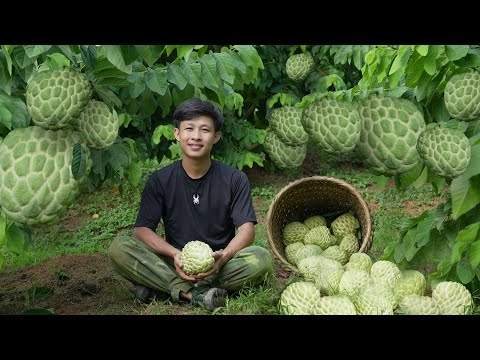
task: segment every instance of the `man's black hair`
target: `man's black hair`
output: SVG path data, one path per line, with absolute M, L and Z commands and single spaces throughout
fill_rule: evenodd
M 211 102 L 202 100 L 198 98 L 192 98 L 181 103 L 175 111 L 173 115 L 173 119 L 175 127 L 179 129 L 181 121 L 188 120 L 198 117 L 203 116 L 207 116 L 213 119 L 214 121 L 215 132 L 221 131 L 224 123 L 224 119 L 221 112 L 217 106 Z

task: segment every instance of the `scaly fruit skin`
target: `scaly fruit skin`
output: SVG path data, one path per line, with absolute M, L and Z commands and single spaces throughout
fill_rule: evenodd
M 422 296 L 414 294 L 406 296 L 400 301 L 396 310 L 396 314 L 407 315 L 440 315 L 440 312 L 434 300 L 430 297 L 426 296 Z
M 452 281 L 443 281 L 436 285 L 432 292 L 432 298 L 435 302 L 439 310 L 442 315 L 467 315 L 472 313 L 473 307 L 473 300 L 470 292 L 463 284 Z
M 118 117 L 115 110 L 111 111 L 104 102 L 91 99 L 88 103 L 84 110 L 74 122 L 75 127 L 85 138 L 89 147 L 98 150 L 105 149 L 113 144 L 118 134 Z
M 323 226 L 327 226 L 327 224 L 326 220 L 323 216 L 317 215 L 313 215 L 315 216 L 311 216 L 304 220 L 303 224 L 309 228 L 310 230 L 314 228 L 314 227 Z
M 302 281 L 292 283 L 285 288 L 280 297 L 280 306 L 284 314 L 289 315 L 309 315 L 313 313 L 315 304 L 321 297 L 320 292 L 313 283 Z
M 296 242 L 303 242 L 306 235 L 308 231 L 308 229 L 303 223 L 299 222 L 291 222 L 286 224 L 282 231 L 284 245 L 288 245 L 292 244 Z
M 31 226 L 48 223 L 58 220 L 59 216 L 71 205 L 79 191 L 78 184 L 85 179 L 91 169 L 91 160 L 87 162 L 87 168 L 83 178 L 76 181 L 73 176 L 71 168 L 73 148 L 76 143 L 82 144 L 89 155 L 85 141 L 80 133 L 69 129 L 57 130 L 46 130 L 37 126 L 32 126 L 25 128 L 17 128 L 8 133 L 0 147 L 0 205 L 4 213 L 15 222 L 24 225 Z
M 463 132 L 457 129 L 452 129 L 443 127 L 434 123 L 428 125 L 426 130 L 422 132 L 417 141 L 417 150 L 426 165 L 438 176 L 448 178 L 454 178 L 459 176 L 465 172 L 471 160 L 471 146 L 468 138 Z
M 449 114 L 454 118 L 463 121 L 469 121 L 476 120 L 480 115 L 480 72 L 475 71 L 467 73 L 453 75 L 446 85 L 444 92 L 444 98 L 445 106 Z
M 189 242 L 183 247 L 181 257 L 183 265 L 183 270 L 186 274 L 191 275 L 206 272 L 212 268 L 215 262 L 215 258 L 213 256 L 213 251 L 209 245 L 201 241 L 197 240 L 194 240 Z
M 296 54 L 291 56 L 287 59 L 286 66 L 286 71 L 289 78 L 295 81 L 301 81 L 305 79 L 309 73 L 313 70 L 314 66 L 314 61 L 313 57 L 309 54 L 302 53 L 300 54 Z
M 270 126 L 281 141 L 285 144 L 291 146 L 298 146 L 306 143 L 309 137 L 302 125 L 301 120 L 303 112 L 303 108 L 297 108 L 293 106 L 285 106 L 273 109 L 269 121 Z
M 319 299 L 315 305 L 313 315 L 357 315 L 354 304 L 346 297 L 338 295 L 334 296 L 325 296 Z
M 375 174 L 391 176 L 404 173 L 414 168 L 421 160 L 416 147 L 417 139 L 419 135 L 426 127 L 423 115 L 411 101 L 404 99 L 396 99 L 377 97 L 373 97 L 358 104 L 358 111 L 362 120 L 360 138 L 357 145 L 358 154 L 365 165 Z
M 27 87 L 26 96 L 27 109 L 31 116 L 34 123 L 39 126 L 46 129 L 60 129 L 70 125 L 75 118 L 78 117 L 85 107 L 92 94 L 92 87 L 86 75 L 66 68 L 62 70 L 51 70 L 38 73 L 30 82 Z
M 290 146 L 283 143 L 278 137 L 272 129 L 267 129 L 266 137 L 263 144 L 266 151 L 275 165 L 280 169 L 292 169 L 297 168 L 301 166 L 306 156 L 307 149 L 306 144 L 295 146 Z
M 324 98 L 316 101 L 309 105 L 303 112 L 302 123 L 306 131 L 318 146 L 323 150 L 328 153 L 340 155 L 351 152 L 356 146 L 360 137 L 361 125 L 360 117 L 355 107 L 352 103 Z

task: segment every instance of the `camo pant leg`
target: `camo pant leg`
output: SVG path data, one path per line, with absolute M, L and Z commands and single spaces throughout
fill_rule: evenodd
M 156 254 L 146 245 L 142 242 L 130 236 L 117 236 L 112 242 L 108 251 L 108 256 L 115 270 L 121 275 L 136 284 L 146 286 L 151 288 L 171 295 L 174 301 L 180 302 L 179 295 L 181 291 L 187 293 L 194 287 L 193 283 L 184 280 L 179 277 L 175 269 L 173 259 Z
M 273 260 L 269 251 L 263 247 L 257 246 L 251 246 L 241 250 L 230 260 L 224 265 L 218 274 L 208 277 L 208 282 L 213 286 L 223 288 L 230 292 L 241 289 L 245 285 L 254 285 L 261 282 L 266 274 L 273 271 Z

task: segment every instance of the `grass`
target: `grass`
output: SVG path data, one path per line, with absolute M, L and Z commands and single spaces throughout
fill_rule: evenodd
M 32 230 L 33 242 L 23 254 L 15 255 L 9 252 L 3 246 L 0 250 L 5 256 L 3 271 L 10 271 L 37 264 L 44 260 L 63 254 L 100 253 L 105 254 L 113 237 L 120 234 L 131 234 L 132 226 L 136 219 L 142 188 L 133 188 L 127 185 L 122 196 L 109 186 L 96 193 L 80 195 L 76 202 L 57 223 Z M 309 174 L 299 174 L 275 175 L 272 181 L 259 181 L 251 180 L 253 199 L 259 222 L 256 227 L 256 237 L 255 244 L 269 249 L 264 221 L 273 198 L 287 183 L 303 176 L 314 174 L 333 177 L 344 180 L 357 188 L 365 199 L 372 207 L 372 216 L 374 223 L 374 237 L 369 254 L 375 262 L 383 253 L 383 249 L 390 243 L 398 240 L 400 226 L 404 220 L 427 207 L 434 207 L 441 199 L 428 184 L 420 188 L 401 192 L 390 183 L 381 188 L 376 185 L 376 177 L 359 165 L 355 159 L 334 157 L 323 154 L 317 157 L 313 156 L 306 165 L 310 170 Z M 277 274 L 267 276 L 262 285 L 254 288 L 246 287 L 229 299 L 225 307 L 214 313 L 219 315 L 238 314 L 278 314 L 278 298 L 287 284 L 296 280 L 295 276 L 283 278 Z M 140 314 L 207 314 L 201 309 L 173 304 L 169 299 L 157 299 L 150 304 L 141 307 Z M 118 291 L 128 291 L 128 289 L 112 289 L 112 297 Z M 276 261 L 276 269 L 282 268 L 281 264 Z

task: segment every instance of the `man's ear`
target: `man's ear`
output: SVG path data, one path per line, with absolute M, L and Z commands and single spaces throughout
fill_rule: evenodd
M 218 142 L 220 140 L 221 136 L 221 131 L 218 131 L 214 133 L 214 144 Z
M 179 141 L 179 130 L 178 128 L 174 128 L 174 135 L 177 141 Z

